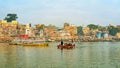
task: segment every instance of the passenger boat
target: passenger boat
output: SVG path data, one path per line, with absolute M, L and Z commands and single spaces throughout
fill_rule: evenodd
M 56 47 L 59 49 L 71 49 L 75 48 L 75 44 L 70 43 L 66 43 L 62 45 L 60 44 Z

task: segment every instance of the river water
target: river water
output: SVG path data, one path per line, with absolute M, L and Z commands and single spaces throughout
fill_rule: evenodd
M 68 50 L 64 49 L 64 50 L 57 49 L 56 45 L 60 43 L 51 43 L 50 42 L 49 47 L 37 47 L 19 46 L 4 44 L 0 44 L 0 68 L 120 68 L 120 42 L 79 42 L 81 43 L 76 43 L 76 45 L 75 49 Z

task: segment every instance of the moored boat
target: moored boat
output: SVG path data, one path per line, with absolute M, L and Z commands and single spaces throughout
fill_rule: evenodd
M 9 45 L 17 45 L 17 43 L 9 43 Z
M 62 45 L 60 44 L 56 47 L 59 49 L 71 49 L 75 48 L 75 44 L 70 43 L 66 43 Z
M 42 47 L 48 46 L 48 43 L 46 42 L 42 42 L 44 43 L 24 43 L 21 45 L 26 46 L 44 46 Z
M 21 45 L 21 43 L 17 42 L 10 42 L 9 45 Z

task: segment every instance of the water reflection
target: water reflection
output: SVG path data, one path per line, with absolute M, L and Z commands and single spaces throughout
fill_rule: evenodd
M 40 47 L 32 47 L 14 46 L 10 46 L 6 44 L 2 45 L 0 45 L 0 67 L 3 68 L 119 68 L 120 66 L 120 45 L 119 47 L 120 42 L 113 42 L 115 43 L 109 42 L 89 42 L 87 43 L 78 43 L 76 44 L 76 48 L 71 50 L 67 50 L 65 49 L 61 50 L 56 47 L 58 43 L 51 43 L 49 47 L 44 47 L 46 48 Z

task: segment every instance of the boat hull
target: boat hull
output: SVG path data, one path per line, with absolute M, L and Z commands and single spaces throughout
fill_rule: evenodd
M 57 47 L 59 49 L 71 49 L 75 48 L 75 44 L 68 43 L 70 44 L 65 43 L 64 45 L 59 44 Z

